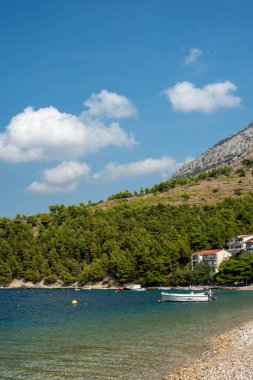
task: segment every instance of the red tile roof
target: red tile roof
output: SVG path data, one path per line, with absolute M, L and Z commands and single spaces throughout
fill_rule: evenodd
M 205 250 L 197 252 L 192 253 L 193 255 L 198 254 L 205 255 L 217 253 L 223 250 L 221 249 L 214 249 L 212 250 Z

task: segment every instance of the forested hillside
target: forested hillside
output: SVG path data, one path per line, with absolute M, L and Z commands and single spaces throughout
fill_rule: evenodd
M 190 258 L 190 253 L 197 250 L 224 247 L 227 239 L 237 234 L 245 234 L 253 231 L 253 194 L 251 193 L 244 197 L 228 198 L 215 205 L 200 204 L 192 205 L 184 204 L 177 206 L 159 204 L 155 205 L 147 205 L 140 199 L 134 203 L 122 200 L 115 206 L 103 209 L 84 205 L 65 207 L 61 205 L 50 206 L 50 213 L 27 217 L 18 215 L 15 219 L 0 218 L 0 283 L 8 283 L 14 278 L 22 278 L 36 282 L 43 279 L 49 284 L 60 278 L 66 285 L 77 281 L 81 284 L 103 280 L 108 281 L 115 279 L 121 284 L 133 281 L 147 285 L 168 284 L 172 273 L 188 265 Z

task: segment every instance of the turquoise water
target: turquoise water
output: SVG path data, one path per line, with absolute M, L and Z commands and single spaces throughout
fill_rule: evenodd
M 217 301 L 206 303 L 157 303 L 161 291 L 115 293 L 113 290 L 82 290 L 78 292 L 71 290 L 20 290 L 0 289 L 0 380 L 22 379 L 27 380 L 111 380 L 115 379 L 142 380 L 153 380 L 160 379 L 181 365 L 188 365 L 194 357 L 207 348 L 210 338 L 239 324 L 252 318 L 253 302 L 253 292 L 241 291 L 216 291 Z M 77 305 L 70 304 L 73 299 L 79 300 Z

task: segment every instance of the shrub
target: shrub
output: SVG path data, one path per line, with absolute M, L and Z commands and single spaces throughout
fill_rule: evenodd
M 245 177 L 246 175 L 246 170 L 243 168 L 238 168 L 236 172 L 237 175 L 238 173 L 239 177 Z
M 243 161 L 242 159 L 242 163 L 244 167 L 248 168 L 252 168 L 253 166 L 253 158 L 245 158 Z
M 185 201 L 189 200 L 190 196 L 189 194 L 185 193 L 181 195 L 182 200 Z
M 64 283 L 65 284 L 67 285 L 72 283 L 76 280 L 75 279 L 69 272 L 64 272 L 62 275 L 62 279 Z
M 113 194 L 106 199 L 108 200 L 123 199 L 133 197 L 133 194 L 131 193 L 127 190 L 125 190 L 125 191 L 114 194 Z
M 242 193 L 242 189 L 241 189 L 238 188 L 234 190 L 234 195 L 240 196 Z
M 52 275 L 47 275 L 49 276 L 45 277 L 44 282 L 47 284 L 51 284 L 55 282 L 56 282 L 57 278 L 58 277 L 54 274 L 50 274 Z

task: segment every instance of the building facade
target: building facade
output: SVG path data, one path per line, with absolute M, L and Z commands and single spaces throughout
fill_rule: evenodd
M 192 270 L 199 264 L 201 263 L 209 265 L 211 267 L 211 271 L 212 273 L 216 273 L 218 272 L 218 268 L 221 262 L 230 258 L 232 255 L 231 253 L 223 249 L 216 249 L 214 250 L 206 250 L 192 253 L 191 256 Z
M 236 254 L 240 252 L 246 252 L 246 245 L 252 238 L 253 240 L 253 234 L 249 235 L 242 235 L 236 236 L 232 238 L 227 241 L 227 251 L 231 253 L 232 255 Z

